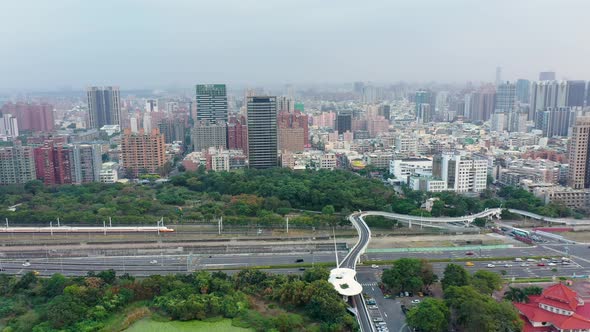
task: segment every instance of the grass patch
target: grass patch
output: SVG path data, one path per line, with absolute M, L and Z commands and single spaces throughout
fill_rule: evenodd
M 321 262 L 319 263 L 303 263 L 293 264 L 271 265 L 250 266 L 238 267 L 229 267 L 215 268 L 203 269 L 206 270 L 216 271 L 223 270 L 231 270 L 254 269 L 281 269 L 304 268 L 310 268 L 313 266 L 323 267 L 330 268 L 335 268 L 335 263 L 331 262 Z
M 499 256 L 497 257 L 468 257 L 456 258 L 452 259 L 446 258 L 426 259 L 426 261 L 431 263 L 446 262 L 472 262 L 476 261 L 480 262 L 491 261 L 512 261 L 518 257 Z M 397 261 L 397 260 L 366 260 L 358 265 L 370 265 L 374 264 L 381 265 L 390 265 Z M 529 256 L 525 257 L 521 256 L 524 261 L 527 259 L 533 259 L 540 260 L 541 258 L 554 259 L 558 259 L 562 256 Z
M 161 322 L 148 319 L 142 319 L 131 326 L 126 332 L 185 332 L 200 331 L 207 332 L 211 331 L 220 332 L 249 332 L 254 330 L 248 328 L 243 328 L 232 325 L 232 320 L 228 319 L 223 319 L 212 322 L 213 321 L 201 321 L 197 320 L 189 321 L 175 321 Z
M 107 332 L 116 332 L 123 331 L 136 322 L 147 317 L 150 317 L 152 314 L 147 306 L 148 302 L 146 301 L 140 301 L 132 304 L 125 308 L 123 312 L 117 313 L 111 316 L 105 323 L 105 327 L 100 331 Z
M 549 282 L 553 282 L 553 278 L 551 277 L 540 277 L 538 278 L 523 278 L 515 279 L 514 281 L 510 281 L 510 283 L 536 283 Z M 508 279 L 512 279 L 510 278 L 505 278 Z

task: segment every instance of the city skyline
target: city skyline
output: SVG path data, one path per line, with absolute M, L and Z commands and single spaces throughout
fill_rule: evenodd
M 3 38 L 5 52 L 0 67 L 0 90 L 73 88 L 77 89 L 96 84 L 125 86 L 132 89 L 168 86 L 189 86 L 196 82 L 225 82 L 230 85 L 265 84 L 280 81 L 300 84 L 362 81 L 385 82 L 405 81 L 414 82 L 440 81 L 445 82 L 485 81 L 494 82 L 495 67 L 502 67 L 502 79 L 514 81 L 518 78 L 536 79 L 541 71 L 555 71 L 557 79 L 582 79 L 590 77 L 590 69 L 586 65 L 590 46 L 578 42 L 576 31 L 585 31 L 589 26 L 583 15 L 590 7 L 585 1 L 572 1 L 565 5 L 548 1 L 497 2 L 482 4 L 458 0 L 444 3 L 433 1 L 418 4 L 409 2 L 375 2 L 368 5 L 347 1 L 335 5 L 292 1 L 279 3 L 251 2 L 196 3 L 179 1 L 172 3 L 125 1 L 116 3 L 118 11 L 111 11 L 112 1 L 91 4 L 65 1 L 58 6 L 38 1 L 35 12 L 18 3 L 9 3 L 3 12 L 11 14 L 0 20 L 0 31 L 15 31 L 14 35 Z M 521 38 L 536 35 L 553 43 L 539 43 L 536 38 Z M 559 26 L 541 23 L 559 20 Z M 23 25 L 24 17 L 35 24 Z M 534 3 L 534 15 L 523 15 L 530 11 Z M 43 50 L 44 57 L 33 56 Z M 501 37 L 501 46 L 493 42 Z M 90 67 L 86 59 L 94 59 Z

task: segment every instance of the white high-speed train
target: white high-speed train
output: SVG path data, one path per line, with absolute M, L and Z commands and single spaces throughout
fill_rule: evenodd
M 136 227 L 130 226 L 100 227 L 80 227 L 60 226 L 58 227 L 0 227 L 0 233 L 78 233 L 151 233 L 164 232 L 162 233 L 174 232 L 174 229 L 163 226 L 140 226 Z

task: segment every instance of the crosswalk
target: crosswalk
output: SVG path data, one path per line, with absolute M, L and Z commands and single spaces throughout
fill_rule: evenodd
M 376 282 L 373 282 L 369 283 L 361 283 L 362 286 L 367 287 L 374 287 L 378 286 L 378 283 Z

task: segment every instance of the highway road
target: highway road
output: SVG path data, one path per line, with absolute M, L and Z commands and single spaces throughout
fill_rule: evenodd
M 23 255 L 18 257 L 0 258 L 0 268 L 4 268 L 9 273 L 17 273 L 21 270 L 35 270 L 47 274 L 63 271 L 66 275 L 82 275 L 89 271 L 99 271 L 111 268 L 120 273 L 127 273 L 141 275 L 160 273 L 178 273 L 206 269 L 215 269 L 242 268 L 250 266 L 260 266 L 294 264 L 297 259 L 303 259 L 304 263 L 335 262 L 334 253 L 326 251 L 319 252 L 267 253 L 210 255 L 205 254 L 195 255 L 179 254 L 175 255 L 161 254 L 134 256 L 117 256 L 59 257 L 59 252 L 45 257 Z M 498 257 L 565 256 L 568 252 L 576 264 L 569 266 L 558 267 L 558 275 L 576 272 L 576 275 L 590 275 L 590 248 L 584 244 L 569 245 L 545 244 L 534 247 L 473 250 L 474 256 L 465 255 L 470 250 L 406 252 L 396 252 L 366 253 L 361 256 L 362 261 L 373 260 L 395 260 L 403 257 L 447 259 L 451 261 L 470 257 L 477 258 L 489 258 Z M 522 267 L 516 263 L 509 269 L 499 267 L 491 270 L 507 270 L 508 274 L 522 277 L 537 276 L 545 276 L 551 274 L 547 267 L 540 267 L 534 266 Z M 345 258 L 346 252 L 340 250 L 339 255 L 343 265 L 354 266 L 353 254 Z M 473 262 L 476 266 L 469 269 L 487 268 L 488 262 Z M 21 266 L 28 259 L 32 265 L 28 267 Z M 439 266 L 444 269 L 445 263 L 434 263 L 435 268 Z M 465 261 L 456 263 L 464 265 Z M 495 262 L 503 265 L 505 262 Z M 155 260 L 154 264 L 149 263 Z

